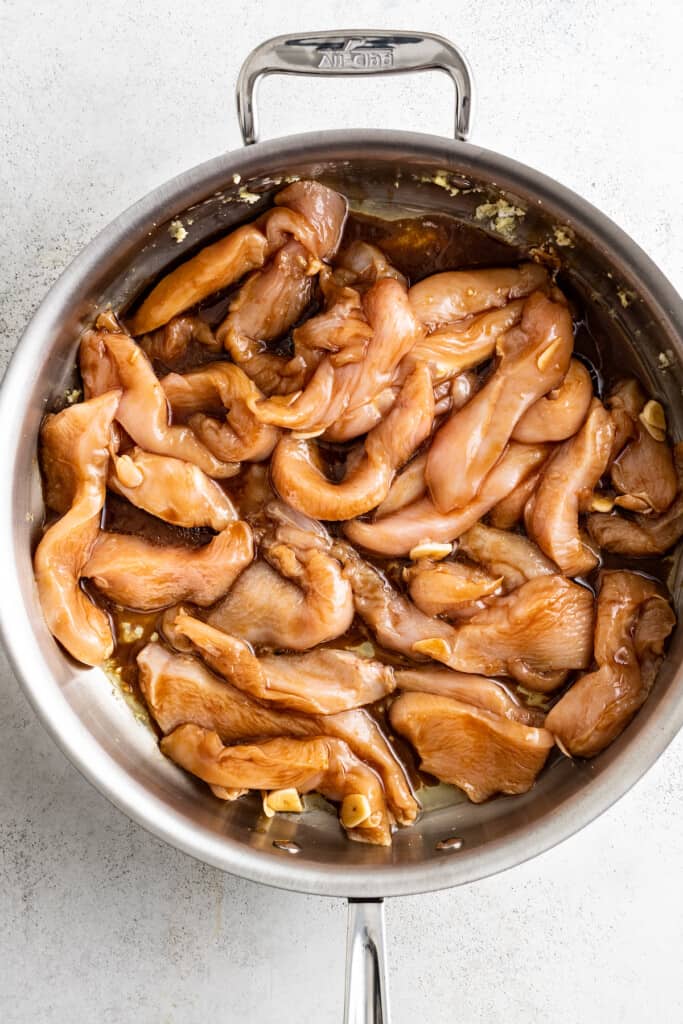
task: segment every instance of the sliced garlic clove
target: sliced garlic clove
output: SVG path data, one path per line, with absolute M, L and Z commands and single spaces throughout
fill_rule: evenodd
M 364 794 L 350 794 L 343 798 L 340 814 L 340 820 L 343 826 L 348 829 L 354 828 L 366 821 L 371 816 L 371 809 L 370 804 L 367 798 Z

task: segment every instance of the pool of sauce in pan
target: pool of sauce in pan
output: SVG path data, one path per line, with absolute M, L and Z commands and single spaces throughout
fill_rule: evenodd
M 351 214 L 346 225 L 343 245 L 359 239 L 378 245 L 393 265 L 412 282 L 439 271 L 469 267 L 514 265 L 524 258 L 520 250 L 443 214 L 392 220 Z M 558 282 L 571 302 L 575 325 L 575 352 L 590 369 L 597 394 L 603 396 L 617 379 L 635 373 L 607 318 L 598 323 L 586 314 L 576 296 L 559 275 Z M 114 606 L 85 585 L 89 593 L 111 614 L 116 644 L 111 666 L 120 678 L 122 687 L 144 705 L 138 684 L 136 656 L 150 639 L 162 638 L 160 628 L 161 613 L 143 613 Z M 210 529 L 185 529 L 172 526 L 136 508 L 118 496 L 108 493 L 102 524 L 108 530 L 142 536 L 158 544 L 201 546 L 213 536 Z M 414 664 L 401 655 L 381 648 L 363 622 L 356 617 L 349 631 L 326 646 L 358 650 L 397 667 Z M 366 708 L 380 724 L 416 786 L 435 784 L 433 777 L 420 772 L 410 746 L 388 728 L 385 700 Z M 665 581 L 670 564 L 668 559 L 631 559 L 607 554 L 604 564 L 610 568 L 629 568 Z M 220 357 L 192 344 L 183 357 L 168 364 L 154 363 L 159 376 L 170 370 L 182 372 Z M 202 303 L 195 311 L 214 327 L 222 321 L 235 291 L 235 287 Z M 383 571 L 398 590 L 406 591 L 401 572 L 407 559 L 369 559 Z M 325 445 L 327 468 L 331 478 L 341 478 L 347 445 Z M 239 508 L 245 497 L 244 475 L 221 483 Z M 532 698 L 534 705 L 548 709 L 565 688 L 546 698 Z M 274 346 L 282 353 L 292 352 L 291 334 Z M 597 571 L 581 582 L 594 589 Z M 259 511 L 243 513 L 247 519 L 258 524 Z M 315 299 L 305 318 L 314 314 L 320 305 Z M 338 524 L 328 524 L 332 534 L 340 532 Z

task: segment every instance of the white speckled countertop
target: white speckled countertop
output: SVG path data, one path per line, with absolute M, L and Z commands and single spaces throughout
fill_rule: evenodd
M 478 89 L 475 141 L 535 166 L 577 190 L 616 220 L 645 248 L 679 288 L 683 286 L 681 29 L 681 7 L 664 0 L 545 2 L 538 0 L 464 0 L 424 4 L 351 0 L 342 6 L 318 2 L 145 0 L 4 2 L 0 8 L 0 223 L 0 339 L 3 367 L 28 317 L 63 267 L 120 210 L 176 172 L 240 143 L 232 96 L 240 60 L 265 37 L 292 30 L 349 27 L 418 28 L 447 35 L 462 46 L 473 64 Z M 341 1019 L 346 914 L 343 902 L 276 892 L 223 875 L 167 847 L 125 818 L 83 781 L 43 732 L 3 660 L 0 666 L 0 1019 L 3 1023 L 192 1024 L 211 1021 L 332 1023 Z M 464 889 L 388 902 L 387 913 L 394 1024 L 596 1022 L 675 1024 L 683 1019 L 680 961 L 683 944 L 683 738 L 679 737 L 651 771 L 617 806 L 571 841 L 515 870 Z M 378 83 L 269 79 L 260 91 L 264 136 L 322 127 L 402 127 L 448 133 L 451 123 L 451 88 L 436 74 Z

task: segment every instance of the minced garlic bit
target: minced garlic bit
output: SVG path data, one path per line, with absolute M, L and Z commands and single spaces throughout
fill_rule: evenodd
M 432 175 L 421 175 L 416 177 L 418 181 L 425 184 L 432 184 L 445 190 L 450 196 L 454 197 L 460 194 L 461 189 L 453 184 L 449 178 L 446 171 L 442 170 Z
M 371 659 L 375 657 L 375 646 L 369 641 L 365 641 L 361 643 L 353 646 L 346 647 L 345 649 L 359 657 Z
M 69 390 L 65 391 L 64 396 L 66 401 L 68 405 L 72 405 L 78 403 L 81 399 L 83 394 L 82 389 L 78 388 L 74 388 Z
M 667 348 L 667 350 L 659 352 L 658 357 L 658 361 L 660 369 L 670 369 L 674 364 L 674 355 L 673 350 Z
M 36 519 L 33 513 L 29 511 L 25 515 L 25 520 L 28 522 L 32 522 Z
M 649 400 L 639 415 L 639 419 L 654 439 L 658 441 L 664 441 L 666 436 L 667 425 L 665 413 L 661 403 L 654 400 Z
M 159 633 L 155 630 L 150 636 L 150 638 L 149 638 L 151 642 L 157 642 L 159 639 Z
M 410 560 L 415 561 L 426 558 L 436 560 L 442 559 L 449 555 L 453 549 L 453 545 L 449 543 L 443 543 L 430 540 L 425 540 L 420 542 L 411 549 L 409 553 Z
M 475 218 L 480 221 L 488 220 L 491 229 L 501 235 L 507 237 L 513 234 L 517 225 L 517 220 L 525 217 L 525 211 L 511 204 L 505 198 L 500 198 L 497 202 L 480 204 L 475 211 Z
M 239 190 L 238 194 L 239 198 L 248 203 L 251 204 L 258 202 L 262 197 L 260 194 L 254 193 L 249 191 L 244 187 Z
M 636 297 L 636 294 L 632 291 L 622 288 L 617 290 L 618 298 L 623 308 L 627 308 L 633 301 Z
M 235 185 L 239 184 L 241 181 L 241 175 L 235 172 L 232 176 L 232 180 Z
M 340 819 L 343 826 L 348 829 L 354 828 L 361 824 L 369 818 L 371 814 L 371 807 L 367 797 L 363 794 L 349 794 L 343 798 L 340 813 Z
M 188 232 L 183 225 L 181 220 L 177 219 L 172 222 L 168 230 L 171 237 L 175 239 L 176 243 L 181 243 L 187 236 Z
M 119 624 L 118 631 L 119 638 L 122 643 L 131 643 L 142 638 L 144 634 L 144 630 L 143 626 L 139 624 L 134 624 L 123 620 Z
M 555 227 L 553 230 L 555 241 L 558 246 L 563 247 L 574 246 L 575 243 L 573 234 L 570 229 L 563 227 Z

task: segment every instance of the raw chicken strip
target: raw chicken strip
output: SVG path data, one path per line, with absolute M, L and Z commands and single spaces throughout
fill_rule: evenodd
M 270 457 L 280 435 L 278 430 L 261 423 L 248 408 L 247 398 L 262 397 L 257 387 L 239 366 L 226 362 L 215 362 L 184 374 L 167 374 L 160 382 L 174 416 L 189 417 L 189 425 L 199 438 L 216 457 L 227 462 L 260 461 Z M 207 409 L 215 409 L 219 416 L 223 413 L 224 420 L 205 414 Z
M 573 358 L 563 382 L 553 391 L 536 401 L 519 420 L 511 435 L 514 440 L 526 443 L 535 443 L 564 441 L 574 435 L 580 428 L 588 413 L 593 395 L 592 380 L 589 371 L 580 360 Z
M 422 559 L 404 570 L 404 578 L 408 581 L 410 596 L 417 607 L 428 616 L 443 616 L 451 620 L 462 621 L 483 610 L 489 602 L 485 599 L 501 592 L 502 577 L 496 578 L 479 568 L 457 561 L 434 562 L 428 559 Z
M 487 678 L 479 675 L 463 673 L 443 668 L 427 667 L 397 670 L 395 676 L 397 688 L 402 691 L 427 693 L 452 698 L 523 724 L 538 726 L 543 724 L 546 715 L 541 711 L 523 706 L 507 687 L 497 680 Z
M 409 458 L 431 432 L 434 416 L 434 398 L 430 375 L 427 367 L 417 367 L 407 379 L 396 404 L 386 418 L 367 435 L 362 454 L 340 483 L 335 483 L 326 478 L 321 468 L 317 448 L 313 442 L 293 437 L 282 438 L 275 450 L 271 464 L 272 481 L 280 496 L 293 507 L 315 518 L 328 521 L 351 519 L 374 508 L 386 497 L 397 469 Z
M 634 557 L 657 555 L 663 554 L 675 545 L 683 535 L 683 441 L 675 445 L 674 454 L 679 484 L 678 496 L 666 512 L 658 516 L 638 514 L 628 519 L 623 515 L 595 513 L 589 516 L 587 522 L 590 535 L 597 544 L 606 550 Z
M 403 693 L 392 705 L 390 715 L 391 725 L 414 745 L 421 759 L 421 769 L 462 789 L 472 802 L 479 803 L 498 793 L 514 794 L 523 793 L 530 789 L 545 762 L 554 742 L 552 734 L 546 729 L 527 726 L 458 700 L 424 693 Z
M 162 752 L 188 771 L 215 787 L 231 790 L 244 788 L 262 790 L 296 788 L 301 794 L 316 790 L 329 799 L 343 804 L 345 798 L 361 795 L 367 802 L 368 816 L 358 823 L 345 829 L 348 837 L 358 841 L 387 846 L 391 845 L 391 831 L 384 793 L 380 780 L 372 770 L 358 759 L 345 742 L 327 737 L 315 737 L 308 739 L 277 738 L 259 744 L 224 747 L 217 733 L 187 723 L 162 739 L 160 745 Z M 344 825 L 344 809 L 342 805 L 341 820 Z
M 97 394 L 99 389 L 107 378 L 124 389 L 117 413 L 117 420 L 135 443 L 146 451 L 174 457 L 196 464 L 209 476 L 222 478 L 234 475 L 240 469 L 237 464 L 221 462 L 201 443 L 188 426 L 170 425 L 168 404 L 163 390 L 145 353 L 129 335 L 100 329 L 85 332 L 81 343 L 80 354 L 81 371 L 87 395 Z
M 448 272 L 436 274 L 424 279 L 410 289 L 409 296 L 411 305 L 420 322 L 430 330 L 487 310 L 503 307 L 512 299 L 524 297 L 536 290 L 546 288 L 548 284 L 547 273 L 539 264 L 526 263 L 517 268 Z
M 209 666 L 238 688 L 256 699 L 304 713 L 326 715 L 344 711 L 380 700 L 395 688 L 392 668 L 378 662 L 356 656 L 349 651 L 324 648 L 301 655 L 267 655 L 256 658 L 250 645 L 182 612 L 175 617 L 173 625 L 175 630 L 188 639 Z
M 451 542 L 471 527 L 547 458 L 549 451 L 548 446 L 528 446 L 512 442 L 504 455 L 486 478 L 477 497 L 465 508 L 444 514 L 438 511 L 430 498 L 425 497 L 394 513 L 372 521 L 354 520 L 345 525 L 344 532 L 353 543 L 370 551 L 387 556 L 406 556 L 416 546 L 424 541 Z
M 430 447 L 425 474 L 430 494 L 437 508 L 444 513 L 467 506 L 479 492 L 485 478 L 502 455 L 519 420 L 535 401 L 562 382 L 568 369 L 573 343 L 571 317 L 565 305 L 554 302 L 536 291 L 526 302 L 520 326 L 510 330 L 500 344 L 501 360 L 496 370 L 484 386 L 464 408 L 455 412 L 438 431 Z
M 90 600 L 79 586 L 79 580 L 98 535 L 100 518 L 105 498 L 111 427 L 122 394 L 118 389 L 65 409 L 46 418 L 41 429 L 42 458 L 50 503 L 64 513 L 44 534 L 34 555 L 34 571 L 43 614 L 51 632 L 75 659 L 89 665 L 98 665 L 112 654 L 113 641 L 109 617 Z
M 204 547 L 195 549 L 154 544 L 142 538 L 121 534 L 101 532 L 82 574 L 93 582 L 104 596 L 120 605 L 144 611 L 153 611 L 185 600 L 204 606 L 211 605 L 225 594 L 239 574 L 253 560 L 253 541 L 250 527 L 241 520 L 230 524 Z
M 609 745 L 623 730 L 649 695 L 664 653 L 664 644 L 676 621 L 668 601 L 654 582 L 637 574 L 625 571 L 603 572 L 598 600 L 595 636 L 595 656 L 598 666 L 596 670 L 578 679 L 547 715 L 546 727 L 556 735 L 564 751 L 573 756 L 593 757 Z
M 252 405 L 253 411 L 263 422 L 304 432 L 311 436 L 324 431 L 343 416 L 366 404 L 392 384 L 399 364 L 423 333 L 411 310 L 405 288 L 394 278 L 382 278 L 371 287 L 363 298 L 363 311 L 373 331 L 363 358 L 337 366 L 334 354 L 324 356 L 300 396 L 281 396 Z
M 510 591 L 520 586 L 525 582 L 539 576 L 557 573 L 557 566 L 543 554 L 535 544 L 523 535 L 493 528 L 478 523 L 460 537 L 459 551 L 484 566 L 495 577 L 501 577 L 506 591 Z
M 195 256 L 172 271 L 157 284 L 132 318 L 130 328 L 133 335 L 145 334 L 165 324 L 172 318 L 215 292 L 225 288 L 264 263 L 268 249 L 267 240 L 255 225 L 248 224 L 238 228 L 226 237 L 204 248 Z
M 353 619 L 353 600 L 350 585 L 343 575 L 338 561 L 329 552 L 331 539 L 320 524 L 283 504 L 275 502 L 268 506 L 267 513 L 276 524 L 274 535 L 267 536 L 261 544 L 261 552 L 272 564 L 259 560 L 250 567 L 208 617 L 209 624 L 250 643 L 294 650 L 305 650 L 340 636 L 349 628 Z
M 216 481 L 207 476 L 198 466 L 172 457 L 150 453 L 135 447 L 121 456 L 113 455 L 108 478 L 108 487 L 138 507 L 161 519 L 182 527 L 209 527 L 219 532 L 238 517 L 232 502 Z
M 420 654 L 426 654 L 456 670 L 487 675 L 510 675 L 529 689 L 545 692 L 558 688 L 569 670 L 587 668 L 592 655 L 594 608 L 592 592 L 558 574 L 532 579 L 452 631 L 451 639 L 435 632 L 435 638 L 418 641 L 414 649 Z
M 138 656 L 141 689 L 153 716 L 165 734 L 187 721 L 217 732 L 226 743 L 282 736 L 328 735 L 344 740 L 359 758 L 372 766 L 382 778 L 391 810 L 399 824 L 410 824 L 415 820 L 418 808 L 405 772 L 386 740 L 376 721 L 364 710 L 355 710 L 327 716 L 309 716 L 266 707 L 212 674 L 194 658 L 171 653 L 159 644 L 149 643 Z
M 614 425 L 609 414 L 598 400 L 594 399 L 589 415 L 579 433 L 559 447 L 545 467 L 538 485 L 525 510 L 525 520 L 528 534 L 537 543 L 544 553 L 556 563 L 564 573 L 574 576 L 589 572 L 598 564 L 598 556 L 582 538 L 579 529 L 579 507 L 595 488 L 607 467 L 614 435 Z

